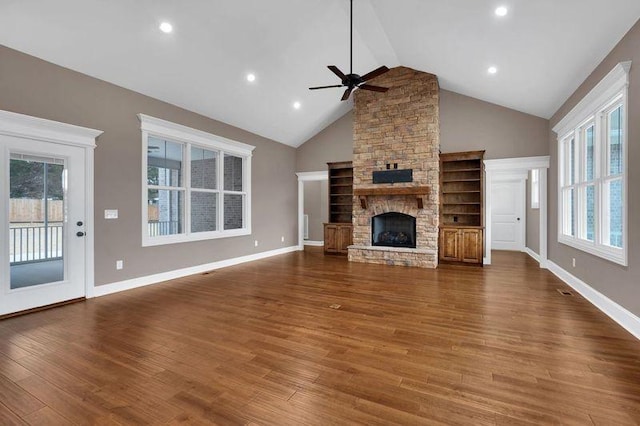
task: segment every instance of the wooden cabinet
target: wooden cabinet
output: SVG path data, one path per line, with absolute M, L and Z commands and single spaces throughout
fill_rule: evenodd
M 482 264 L 483 260 L 483 230 L 479 228 L 440 227 L 440 245 L 439 249 L 440 255 L 440 261 L 470 264 Z
M 324 250 L 326 254 L 348 254 L 348 246 L 352 244 L 352 235 L 353 229 L 351 224 L 327 223 L 324 226 Z
M 329 193 L 329 223 L 324 224 L 324 250 L 325 254 L 348 254 L 347 247 L 352 244 L 352 234 L 353 230 L 352 223 L 353 199 L 353 171 L 352 162 L 344 162 L 328 163 Z
M 440 154 L 440 191 L 441 189 L 439 256 L 440 262 L 451 263 L 458 263 L 482 265 L 484 242 L 483 238 L 484 212 L 484 178 L 483 161 L 484 151 L 465 152 Z

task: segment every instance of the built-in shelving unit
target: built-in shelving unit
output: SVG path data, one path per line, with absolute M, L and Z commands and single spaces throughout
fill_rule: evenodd
M 324 229 L 325 253 L 330 254 L 347 254 L 347 248 L 352 242 L 353 187 L 353 171 L 352 162 L 340 162 L 328 163 L 329 191 L 329 223 L 325 224 Z
M 483 192 L 484 187 L 483 166 L 484 151 L 475 151 L 471 152 L 449 153 L 440 155 L 440 189 L 441 193 L 440 218 L 440 261 L 473 264 L 482 264 L 483 252 L 483 227 L 484 223 Z

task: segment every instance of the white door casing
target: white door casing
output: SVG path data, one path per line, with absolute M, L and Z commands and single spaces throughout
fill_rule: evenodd
M 8 314 L 63 301 L 92 295 L 94 282 L 93 257 L 93 152 L 95 146 L 95 138 L 100 135 L 100 131 L 4 111 L 0 111 L 0 196 L 3 201 L 0 215 L 0 315 Z M 9 162 L 11 153 L 61 159 L 65 163 L 66 183 L 63 245 L 64 243 L 64 279 L 60 281 L 27 287 L 11 289 L 10 282 L 9 251 L 9 205 L 8 201 L 9 197 Z M 77 231 L 86 234 L 79 237 Z
M 485 170 L 485 197 L 484 199 L 485 215 L 485 257 L 483 262 L 486 266 L 491 264 L 492 235 L 493 234 L 491 217 L 492 215 L 492 201 L 491 192 L 492 182 L 498 182 L 502 180 L 526 180 L 529 170 L 538 169 L 540 173 L 540 195 L 539 234 L 540 244 L 538 256 L 541 268 L 547 268 L 547 225 L 548 221 L 547 184 L 547 171 L 549 167 L 549 156 L 541 156 L 537 157 L 525 157 L 502 159 L 496 159 L 484 160 Z
M 313 172 L 300 172 L 296 173 L 298 180 L 298 250 L 304 250 L 304 182 L 313 181 L 328 181 L 328 171 L 317 171 Z

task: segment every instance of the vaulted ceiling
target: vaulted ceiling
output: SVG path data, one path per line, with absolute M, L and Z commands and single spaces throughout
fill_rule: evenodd
M 348 71 L 349 0 L 18 0 L 0 0 L 0 44 L 225 122 L 292 146 L 299 146 L 351 108 L 351 101 L 340 103 L 341 89 L 309 91 L 310 86 L 336 84 L 338 79 L 325 67 L 332 64 Z M 640 17 L 640 1 L 631 0 L 355 0 L 354 72 L 362 74 L 384 64 L 390 67 L 401 65 L 437 74 L 443 88 L 548 119 Z M 172 23 L 174 31 L 168 35 L 157 29 L 163 20 Z M 499 5 L 508 7 L 508 15 L 501 18 L 493 13 Z M 495 76 L 486 73 L 490 65 L 499 69 Z M 245 77 L 252 72 L 257 78 L 250 84 Z M 300 103 L 300 109 L 292 108 L 295 101 Z

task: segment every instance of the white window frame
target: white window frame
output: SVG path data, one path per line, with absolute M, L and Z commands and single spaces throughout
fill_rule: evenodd
M 597 85 L 552 129 L 558 136 L 558 242 L 565 244 L 624 266 L 628 265 L 628 135 L 628 90 L 631 61 L 618 63 L 609 74 Z M 607 218 L 604 193 L 607 183 L 612 180 L 607 171 L 608 164 L 607 133 L 606 121 L 608 113 L 622 105 L 623 118 L 622 135 L 623 156 L 622 173 L 613 179 L 622 179 L 623 204 L 622 221 L 622 248 L 614 247 L 607 244 L 606 224 Z M 595 189 L 595 224 L 594 241 L 586 240 L 586 205 L 585 188 L 592 185 Z M 594 179 L 586 181 L 586 163 L 583 159 L 586 142 L 583 137 L 584 131 L 592 125 L 594 126 Z M 573 183 L 568 182 L 565 153 L 565 147 L 571 140 L 575 139 L 575 174 Z M 575 236 L 567 232 L 570 226 L 571 216 L 565 207 L 564 191 L 574 188 L 575 194 Z
M 142 247 L 248 235 L 252 234 L 251 221 L 251 165 L 252 153 L 255 147 L 250 145 L 153 117 L 143 114 L 137 114 L 141 124 L 142 143 Z M 147 157 L 148 141 L 150 136 L 181 144 L 183 148 L 183 181 L 182 186 L 168 189 L 184 191 L 183 232 L 179 234 L 150 237 L 148 230 L 148 195 L 147 172 Z M 218 152 L 218 190 L 210 191 L 193 188 L 196 192 L 214 192 L 219 194 L 217 209 L 217 230 L 213 231 L 191 233 L 191 213 L 190 160 L 192 146 Z M 244 196 L 243 211 L 243 228 L 228 230 L 224 230 L 224 194 L 238 194 Z M 235 191 L 224 190 L 224 154 L 228 154 L 243 158 L 243 191 L 239 192 Z
M 531 195 L 531 199 L 530 201 L 532 209 L 540 209 L 540 169 L 531 169 L 531 189 L 530 187 Z

